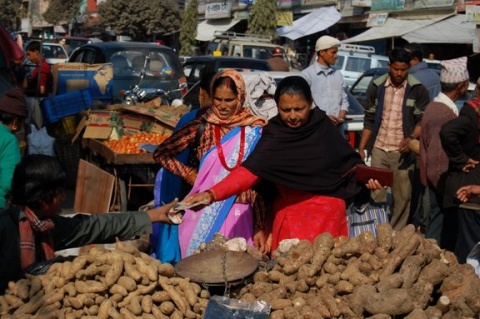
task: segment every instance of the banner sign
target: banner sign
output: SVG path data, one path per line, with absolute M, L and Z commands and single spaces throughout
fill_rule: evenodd
M 231 16 L 232 2 L 219 2 L 215 3 L 210 3 L 206 4 L 205 11 L 205 18 L 208 19 L 215 19 L 230 18 Z
M 372 0 L 371 11 L 392 10 L 403 10 L 405 6 L 405 0 Z
M 371 27 L 380 26 L 384 25 L 388 17 L 388 13 L 370 13 L 368 19 L 367 23 L 367 27 Z
M 372 0 L 352 0 L 352 6 L 365 7 L 371 7 L 372 5 Z
M 468 22 L 473 22 L 477 24 L 480 24 L 480 6 L 471 5 L 467 5 L 466 8 L 466 15 L 465 15 L 467 23 Z

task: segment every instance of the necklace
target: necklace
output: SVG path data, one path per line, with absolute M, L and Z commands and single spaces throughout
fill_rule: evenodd
M 240 146 L 239 152 L 238 156 L 237 161 L 234 167 L 230 167 L 227 165 L 223 151 L 222 145 L 220 139 L 221 134 L 220 133 L 220 127 L 217 125 L 215 125 L 214 133 L 215 137 L 215 143 L 217 148 L 217 152 L 221 163 L 223 167 L 229 171 L 231 171 L 241 165 L 244 153 L 245 141 L 245 127 L 243 126 L 241 127 Z

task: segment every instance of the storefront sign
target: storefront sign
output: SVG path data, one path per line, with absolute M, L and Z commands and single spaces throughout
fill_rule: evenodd
M 403 10 L 405 6 L 405 0 L 372 0 L 371 11 L 390 10 Z
M 467 5 L 466 8 L 466 21 L 469 22 L 473 22 L 477 24 L 480 24 L 480 6 L 472 5 Z
M 277 0 L 275 1 L 277 8 L 289 8 L 301 6 L 304 0 Z
M 230 2 L 219 2 L 217 3 L 210 3 L 206 4 L 205 13 L 205 18 L 208 19 L 213 19 L 230 18 L 231 16 L 232 3 Z
M 372 0 L 352 0 L 352 6 L 367 7 L 371 7 L 372 3 Z
M 414 3 L 414 8 L 417 9 L 431 8 L 438 7 L 451 7 L 453 4 L 455 0 L 415 0 Z
M 476 29 L 475 32 L 475 37 L 473 43 L 472 49 L 474 53 L 480 53 L 480 29 Z
M 370 27 L 381 26 L 385 24 L 386 20 L 388 17 L 388 13 L 370 13 L 368 19 L 367 23 L 367 27 Z
M 293 24 L 293 13 L 290 11 L 286 11 L 284 12 L 278 12 L 276 18 L 277 16 L 277 26 L 292 26 Z
M 338 0 L 302 0 L 301 5 L 304 6 L 321 6 L 332 5 L 336 5 L 338 4 Z

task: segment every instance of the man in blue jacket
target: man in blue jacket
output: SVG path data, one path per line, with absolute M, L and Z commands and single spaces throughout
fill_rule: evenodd
M 364 126 L 358 151 L 364 160 L 366 156 L 365 151 L 371 156 L 371 166 L 392 169 L 394 173 L 394 179 L 392 190 L 394 204 L 390 223 L 395 230 L 400 230 L 407 224 L 410 212 L 413 171 L 415 166 L 416 156 L 410 151 L 409 142 L 419 137 L 420 133 L 420 123 L 426 106 L 430 100 L 428 91 L 416 78 L 409 74 L 411 56 L 406 50 L 399 48 L 394 48 L 389 57 L 389 73 L 373 81 L 367 89 L 367 105 L 365 109 Z M 380 190 L 371 193 L 375 202 L 386 202 L 386 190 Z

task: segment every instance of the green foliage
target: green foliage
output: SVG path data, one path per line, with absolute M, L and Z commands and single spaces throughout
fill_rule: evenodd
M 180 29 L 181 13 L 177 4 L 170 0 L 109 0 L 99 5 L 99 11 L 101 18 L 103 24 L 109 27 L 119 35 L 130 35 L 136 40 L 145 40 L 155 33 L 168 33 Z
M 54 25 L 58 25 L 60 22 L 68 23 L 74 19 L 79 13 L 79 11 L 82 0 L 51 0 L 49 4 L 48 8 L 42 15 L 44 20 Z
M 276 19 L 271 17 L 275 17 L 276 11 L 276 6 L 274 0 L 257 0 L 252 7 L 250 15 L 248 22 L 248 28 L 247 33 L 254 34 L 270 35 L 274 39 L 278 37 L 276 30 Z
M 196 50 L 195 46 L 196 42 L 197 28 L 198 4 L 198 0 L 191 0 L 188 5 L 185 11 L 181 26 L 180 35 L 180 43 L 181 47 L 180 51 L 180 55 L 184 55 L 188 56 L 190 55 L 194 55 Z
M 7 30 L 11 30 L 18 29 L 20 26 L 21 12 L 22 14 L 21 5 L 21 0 L 10 0 L 8 1 L 4 1 L 0 2 L 0 22 Z

